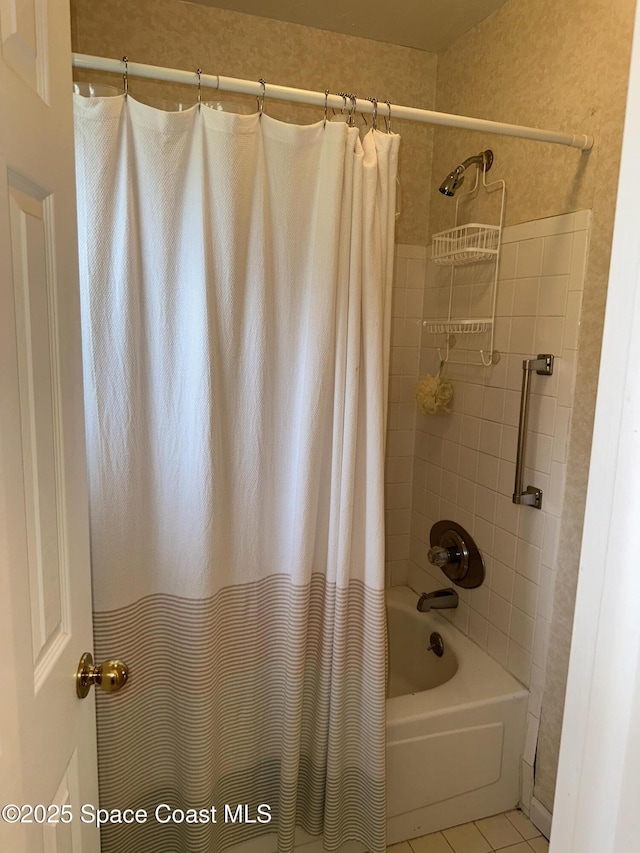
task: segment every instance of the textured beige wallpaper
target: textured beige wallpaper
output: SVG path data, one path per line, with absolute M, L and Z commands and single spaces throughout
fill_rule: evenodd
M 350 91 L 361 97 L 373 96 L 396 103 L 433 109 L 435 98 L 436 58 L 434 54 L 225 10 L 173 0 L 71 0 L 73 51 L 119 58 L 126 54 L 131 61 L 194 70 L 201 66 L 203 72 L 252 79 L 315 90 Z M 394 123 L 394 130 L 401 134 L 400 173 L 403 189 L 403 213 L 397 225 L 397 242 L 425 245 L 428 217 L 433 130 L 427 126 L 399 121 Z M 195 89 L 132 78 L 130 91 L 134 97 L 195 100 Z M 323 115 L 320 109 L 267 100 L 265 109 L 273 117 L 305 123 L 318 121 Z M 121 79 L 112 75 L 76 72 L 76 79 L 100 81 L 121 86 Z M 242 96 L 222 94 L 221 99 L 243 100 Z M 255 98 L 243 99 L 255 110 Z
M 496 161 L 489 177 L 506 178 L 508 189 L 506 223 L 510 224 L 585 208 L 593 209 L 591 244 L 584 297 L 578 359 L 578 370 L 563 521 L 536 770 L 535 796 L 551 810 L 553 803 L 577 577 L 609 261 L 635 3 L 629 0 L 511 0 L 438 56 L 437 109 L 546 128 L 594 134 L 596 147 L 588 154 L 558 146 L 438 128 L 435 134 L 430 233 L 452 226 L 453 202 L 436 192 L 441 179 L 464 158 L 491 146 Z

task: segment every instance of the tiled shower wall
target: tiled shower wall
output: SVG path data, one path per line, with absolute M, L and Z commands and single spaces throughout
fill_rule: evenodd
M 387 585 L 398 585 L 407 583 L 410 545 L 411 506 L 416 408 L 414 400 L 414 388 L 418 374 L 427 251 L 424 246 L 397 244 L 396 251 L 393 290 L 388 420 L 385 477 L 386 573 Z
M 398 251 L 398 292 L 391 383 L 391 420 L 389 474 L 405 473 L 400 492 L 389 491 L 390 583 L 402 583 L 405 576 L 416 593 L 448 585 L 447 577 L 427 560 L 430 527 L 439 519 L 454 519 L 470 531 L 486 560 L 486 582 L 476 590 L 461 590 L 458 610 L 445 613 L 458 627 L 532 690 L 531 713 L 539 718 L 553 596 L 559 526 L 563 504 L 567 439 L 569 434 L 590 212 L 582 211 L 504 228 L 499 274 L 494 348 L 503 354 L 499 363 L 489 368 L 450 364 L 444 370 L 456 389 L 451 416 L 429 416 L 411 411 L 413 377 L 409 376 L 416 350 L 406 331 L 411 326 L 415 296 L 411 300 L 411 313 L 406 315 L 409 258 L 405 279 L 403 258 Z M 525 481 L 544 490 L 543 510 L 515 506 L 512 502 L 523 359 L 544 352 L 557 355 L 553 377 L 533 375 Z M 424 317 L 442 316 L 448 301 L 449 271 L 426 261 Z M 420 375 L 437 371 L 443 336 L 423 333 L 418 361 Z M 472 299 L 482 298 L 488 276 L 477 268 L 460 281 Z M 415 452 L 412 477 L 403 468 L 415 416 Z M 401 530 L 406 530 L 406 512 L 410 513 L 408 573 L 403 575 L 406 546 Z M 466 358 L 463 348 L 476 336 L 467 335 L 451 351 L 451 359 Z M 410 489 L 410 510 L 392 503 L 396 496 L 405 504 Z M 417 280 L 418 265 L 411 267 Z

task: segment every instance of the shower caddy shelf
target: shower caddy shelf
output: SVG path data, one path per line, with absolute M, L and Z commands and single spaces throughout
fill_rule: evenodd
M 431 334 L 444 334 L 446 338 L 446 349 L 438 348 L 440 362 L 459 364 L 475 364 L 488 367 L 499 362 L 501 354 L 493 348 L 499 259 L 506 193 L 506 183 L 502 180 L 486 183 L 486 169 L 477 169 L 475 183 L 471 190 L 458 198 L 456 202 L 454 227 L 432 236 L 432 262 L 438 265 L 449 266 L 451 270 L 449 289 L 449 305 L 447 318 L 427 319 L 423 321 L 424 331 Z M 495 266 L 490 298 L 491 314 L 486 317 L 453 318 L 452 311 L 456 267 L 492 261 Z M 480 182 L 480 173 L 482 173 L 482 186 L 487 193 L 501 189 L 500 220 L 498 226 L 474 222 L 458 225 L 460 203 L 475 198 L 479 192 Z M 449 354 L 453 344 L 450 337 L 454 334 L 489 334 L 488 348 L 479 348 L 479 361 L 453 361 Z
M 432 261 L 439 265 L 458 266 L 494 259 L 498 256 L 501 226 L 494 226 L 477 223 L 468 223 L 433 235 L 432 252 Z

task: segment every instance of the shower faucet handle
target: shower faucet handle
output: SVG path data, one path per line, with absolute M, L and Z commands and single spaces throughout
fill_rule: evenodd
M 452 563 L 460 562 L 461 558 L 461 553 L 455 546 L 445 547 L 434 545 L 428 551 L 428 559 L 430 563 L 439 567 Z

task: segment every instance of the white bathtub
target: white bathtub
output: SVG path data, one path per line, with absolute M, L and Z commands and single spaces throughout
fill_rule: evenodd
M 388 845 L 514 808 L 520 800 L 520 761 L 524 744 L 528 691 L 499 665 L 438 613 L 419 613 L 416 608 L 418 595 L 407 587 L 395 587 L 387 591 L 390 648 L 387 711 L 387 841 Z M 235 846 L 234 853 L 276 853 L 276 836 L 268 835 Z M 311 838 L 299 827 L 296 832 L 296 853 L 324 853 L 322 839 Z M 441 659 L 426 650 L 433 630 L 441 634 L 446 649 Z M 366 853 L 363 845 L 349 841 L 340 853 Z
M 524 744 L 528 691 L 496 662 L 436 612 L 420 613 L 416 610 L 417 594 L 407 587 L 394 587 L 387 592 L 390 652 L 389 697 L 387 701 L 387 737 L 388 845 L 513 808 L 520 800 L 520 763 Z M 441 659 L 427 651 L 431 631 L 438 631 L 444 640 L 445 652 Z

